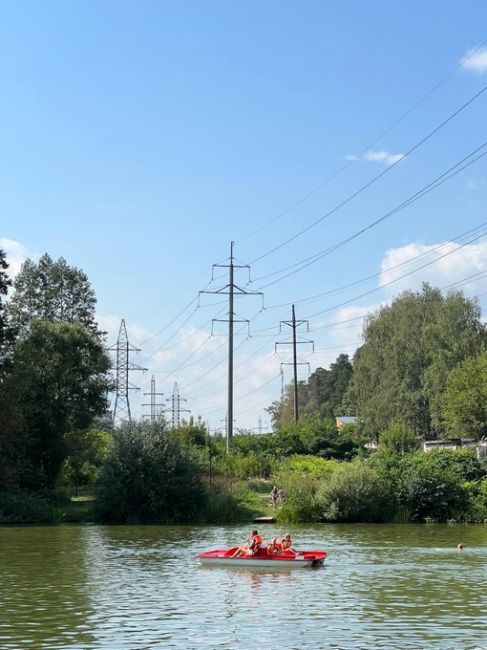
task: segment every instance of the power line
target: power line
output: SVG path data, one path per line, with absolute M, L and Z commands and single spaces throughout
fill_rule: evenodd
M 476 54 L 487 41 L 485 40 L 470 52 L 468 56 L 462 59 L 438 82 L 425 94 L 388 127 L 366 145 L 356 156 L 359 158 L 369 151 L 376 144 L 406 118 L 450 78 L 463 64 L 467 60 Z M 354 160 L 349 160 L 337 170 L 320 182 L 312 189 L 274 217 L 247 235 L 240 239 L 237 243 L 243 242 L 257 234 L 293 210 L 328 184 L 355 162 Z
M 385 287 L 390 285 L 423 269 L 452 254 L 457 252 L 466 246 L 486 235 L 487 233 L 483 233 L 466 242 L 454 250 L 446 253 L 423 265 L 396 278 L 395 279 L 383 284 L 379 287 L 373 289 L 363 293 L 350 299 L 323 310 L 314 313 L 308 316 L 309 319 L 335 309 L 336 309 L 356 300 L 381 290 Z
M 374 227 L 428 194 L 439 187 L 446 182 L 460 173 L 486 155 L 487 151 L 479 154 L 473 158 L 479 151 L 487 146 L 487 142 L 484 143 L 444 172 L 401 203 L 374 221 L 347 237 L 343 239 L 324 250 L 306 259 L 275 272 L 268 274 L 256 279 L 261 279 L 286 271 L 286 269 L 300 266 L 273 281 L 261 286 L 260 290 L 273 285 L 295 274 L 308 267 L 339 249 Z
M 297 303 L 312 302 L 326 296 L 341 292 L 358 285 L 364 284 L 385 274 L 389 273 L 394 270 L 417 260 L 428 256 L 435 251 L 443 248 L 453 242 L 461 239 L 485 226 L 487 222 L 483 222 L 476 227 L 462 233 L 449 241 L 444 242 L 406 260 L 388 268 L 386 270 L 375 273 L 352 282 L 302 299 L 297 299 L 292 302 Z M 293 303 L 280 303 L 282 304 L 266 306 L 266 310 L 286 307 Z
M 426 142 L 482 95 L 487 89 L 486 85 L 457 109 L 425 136 L 411 147 L 402 157 L 378 174 L 326 213 L 304 228 L 300 230 L 292 236 L 258 257 L 252 260 L 251 264 L 255 263 L 275 252 L 304 234 L 340 209 L 371 186 L 389 172 L 412 153 L 422 146 Z

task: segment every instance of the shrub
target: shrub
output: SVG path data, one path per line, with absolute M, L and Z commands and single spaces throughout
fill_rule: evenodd
M 327 521 L 344 522 L 380 522 L 386 520 L 391 510 L 391 504 L 384 485 L 376 471 L 369 467 L 362 461 L 357 460 L 351 463 L 341 464 L 329 479 L 322 482 L 318 491 L 317 498 L 322 518 Z
M 52 523 L 56 521 L 58 517 L 57 511 L 54 505 L 38 494 L 25 491 L 17 491 L 13 492 L 0 492 L 0 523 Z
M 288 523 L 300 523 L 317 521 L 319 514 L 316 498 L 316 492 L 318 485 L 318 481 L 311 477 L 289 477 L 283 484 L 283 488 L 286 495 L 286 500 L 277 514 L 278 521 Z
M 487 523 L 487 479 L 480 481 L 472 481 L 464 483 L 463 487 L 467 494 L 467 507 L 464 516 L 464 520 L 470 523 Z
M 238 453 L 233 453 L 220 457 L 216 461 L 215 466 L 216 472 L 225 476 L 239 479 L 256 478 L 268 478 L 271 472 L 272 465 L 270 459 L 264 455 L 258 455 L 254 450 L 245 455 Z
M 207 500 L 204 508 L 201 513 L 201 518 L 204 523 L 219 524 L 239 523 L 250 520 L 254 514 L 248 503 L 248 491 L 243 486 L 222 480 L 214 481 L 206 487 Z
M 325 459 L 320 457 L 308 455 L 293 455 L 283 460 L 277 465 L 274 477 L 274 482 L 279 484 L 286 480 L 291 475 L 298 477 L 301 476 L 310 476 L 316 478 L 322 478 L 329 477 L 339 465 L 339 461 L 331 459 Z
M 412 521 L 423 521 L 428 518 L 437 521 L 445 521 L 456 518 L 467 509 L 468 496 L 461 484 L 475 472 L 471 470 L 472 462 L 471 455 L 454 451 L 446 450 L 437 450 L 426 453 L 418 452 L 403 458 L 401 483 L 398 487 L 398 501 L 410 508 Z
M 419 440 L 412 428 L 401 422 L 396 422 L 391 424 L 389 428 L 380 435 L 379 444 L 380 451 L 387 451 L 402 454 L 414 451 L 419 448 Z
M 176 522 L 183 523 L 195 521 L 200 517 L 205 500 L 205 492 L 190 454 L 177 435 L 167 431 L 160 425 L 138 424 L 122 428 L 114 433 L 113 446 L 102 468 L 102 472 L 96 488 L 96 516 L 104 521 L 122 523 L 154 522 L 165 523 Z

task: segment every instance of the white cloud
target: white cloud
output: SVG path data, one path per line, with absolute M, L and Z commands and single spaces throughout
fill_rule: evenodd
M 360 161 L 375 162 L 383 164 L 390 166 L 396 163 L 404 157 L 404 154 L 401 153 L 395 154 L 384 151 L 368 151 L 364 153 L 359 155 L 349 155 L 345 156 L 346 159 L 352 161 Z
M 466 70 L 470 70 L 478 73 L 482 73 L 487 72 L 487 47 L 478 47 L 470 50 L 466 55 L 461 61 L 461 67 Z
M 0 237 L 0 248 L 6 252 L 7 260 L 9 267 L 7 270 L 8 275 L 13 279 L 17 275 L 20 270 L 22 263 L 30 256 L 27 250 L 20 242 L 9 239 L 5 237 Z
M 381 273 L 379 281 L 379 285 L 385 288 L 390 295 L 406 289 L 418 290 L 424 282 L 428 282 L 434 286 L 445 288 L 462 279 L 487 270 L 487 242 L 481 241 L 477 243 L 463 246 L 455 242 L 445 242 L 441 244 L 428 245 L 413 243 L 397 248 L 388 250 L 381 264 Z M 479 276 L 457 286 L 467 295 L 471 296 L 487 290 L 487 276 Z M 399 277 L 441 256 L 445 256 L 436 262 L 405 277 Z M 405 262 L 419 255 L 423 256 L 409 265 Z M 395 282 L 387 286 L 391 281 Z

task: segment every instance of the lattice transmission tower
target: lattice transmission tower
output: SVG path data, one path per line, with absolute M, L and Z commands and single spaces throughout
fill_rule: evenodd
M 172 418 L 171 423 L 172 429 L 176 429 L 180 427 L 181 414 L 182 412 L 190 413 L 190 409 L 182 408 L 181 406 L 181 402 L 187 402 L 187 400 L 181 397 L 179 393 L 178 383 L 175 381 L 173 392 L 171 397 L 166 400 L 171 402 L 171 408 Z
M 129 390 L 139 390 L 139 387 L 132 384 L 129 380 L 129 372 L 137 370 L 140 371 L 148 370 L 136 364 L 131 363 L 129 358 L 130 352 L 136 352 L 141 351 L 129 343 L 124 318 L 121 321 L 117 343 L 108 349 L 116 352 L 116 371 L 115 400 L 112 419 L 114 426 L 127 422 L 131 423 L 132 419 L 131 414 L 129 398 Z
M 151 382 L 151 388 L 149 393 L 144 393 L 144 396 L 150 396 L 150 402 L 141 404 L 143 407 L 150 406 L 150 414 L 144 414 L 143 418 L 149 418 L 151 423 L 153 423 L 160 419 L 163 415 L 165 410 L 163 404 L 157 402 L 157 397 L 161 396 L 162 398 L 163 393 L 156 392 L 156 382 L 155 377 L 156 376 L 152 375 Z

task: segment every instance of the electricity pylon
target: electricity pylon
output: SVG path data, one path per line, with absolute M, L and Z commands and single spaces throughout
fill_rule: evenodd
M 180 426 L 180 417 L 182 412 L 190 413 L 191 411 L 185 408 L 181 408 L 181 402 L 187 402 L 186 399 L 181 397 L 179 393 L 178 383 L 175 381 L 173 392 L 171 398 L 167 398 L 166 401 L 171 401 L 172 423 L 172 429 L 178 429 Z
M 151 423 L 155 422 L 160 418 L 164 411 L 164 405 L 160 403 L 157 403 L 157 396 L 163 396 L 163 393 L 156 392 L 156 384 L 155 377 L 156 376 L 152 375 L 151 382 L 151 388 L 149 393 L 144 393 L 144 396 L 150 396 L 150 403 L 143 403 L 142 406 L 150 406 L 150 414 L 144 414 L 143 418 L 150 418 Z
M 117 343 L 107 349 L 116 351 L 116 372 L 115 395 L 115 401 L 112 420 L 114 427 L 125 422 L 131 423 L 132 419 L 131 414 L 129 398 L 129 390 L 138 390 L 140 389 L 129 381 L 129 372 L 135 370 L 146 371 L 147 369 L 130 362 L 129 357 L 130 352 L 137 352 L 141 350 L 131 345 L 128 339 L 124 318 L 121 321 Z

